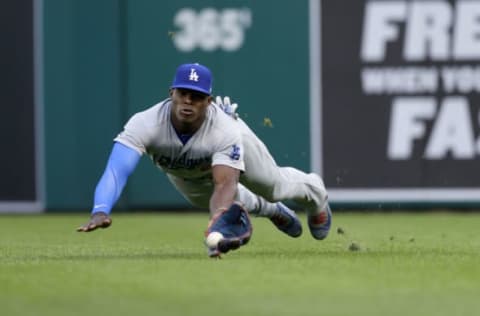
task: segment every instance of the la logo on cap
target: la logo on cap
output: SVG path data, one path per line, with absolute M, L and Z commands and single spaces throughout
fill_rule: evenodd
M 211 95 L 212 87 L 212 78 L 211 71 L 206 67 L 202 65 L 194 63 L 196 64 L 183 64 L 178 67 L 172 84 L 170 88 L 180 88 L 192 90 L 208 95 Z
M 198 82 L 199 77 L 195 69 L 193 68 L 191 68 L 191 71 L 189 76 L 189 80 L 192 81 Z

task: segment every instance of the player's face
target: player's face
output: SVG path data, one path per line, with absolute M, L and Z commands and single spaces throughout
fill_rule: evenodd
M 170 90 L 170 96 L 172 100 L 172 122 L 177 130 L 185 132 L 194 132 L 200 127 L 204 120 L 206 115 L 206 110 L 212 100 L 212 97 L 196 91 L 187 89 L 177 88 Z

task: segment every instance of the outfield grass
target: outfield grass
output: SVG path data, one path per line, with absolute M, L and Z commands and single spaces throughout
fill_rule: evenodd
M 304 315 L 420 315 L 425 316 L 480 315 L 480 214 L 429 213 L 425 214 L 336 214 L 331 234 L 327 240 L 321 242 L 311 239 L 307 226 L 301 238 L 291 239 L 279 232 L 265 219 L 253 218 L 254 232 L 250 244 L 217 260 L 207 258 L 202 243 L 207 214 L 172 214 L 114 215 L 112 228 L 91 233 L 76 233 L 75 228 L 87 219 L 87 215 L 50 215 L 0 216 L 0 315 L 183 315 L 277 315 L 299 316 Z M 354 240 L 360 247 L 360 251 L 352 251 L 348 248 Z M 345 234 L 336 233 L 340 226 Z

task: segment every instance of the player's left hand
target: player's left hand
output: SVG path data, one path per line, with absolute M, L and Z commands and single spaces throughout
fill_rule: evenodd
M 112 221 L 108 214 L 107 214 L 103 212 L 98 212 L 93 214 L 92 214 L 89 222 L 77 228 L 77 232 L 89 232 L 94 230 L 98 228 L 105 228 L 109 227 L 112 223 Z
M 216 99 L 216 103 L 224 112 L 232 117 L 232 118 L 236 119 L 238 118 L 238 114 L 236 112 L 238 105 L 237 103 L 231 103 L 230 97 L 226 96 L 225 96 L 222 101 L 222 96 L 217 96 Z
M 224 237 L 215 248 L 210 248 L 207 244 L 207 252 L 210 257 L 219 257 L 221 253 L 225 253 L 231 250 L 234 250 L 248 243 L 252 234 L 252 226 L 248 212 L 244 209 L 242 205 L 235 201 L 228 209 L 224 209 L 215 214 L 210 221 L 204 236 L 206 237 L 213 232 L 218 232 Z

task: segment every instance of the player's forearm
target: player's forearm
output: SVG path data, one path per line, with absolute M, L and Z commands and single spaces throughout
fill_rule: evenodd
M 216 165 L 212 167 L 212 174 L 214 186 L 214 190 L 212 195 L 210 199 L 210 213 L 212 217 L 217 213 L 222 210 L 228 209 L 234 201 L 237 194 L 238 183 L 240 175 L 240 170 L 239 170 L 227 165 Z
M 94 203 L 92 213 L 102 212 L 109 214 L 114 205 L 120 196 L 129 176 L 134 170 L 141 156 L 134 150 L 126 146 L 119 143 L 115 143 L 111 153 L 105 170 L 95 190 Z
M 235 182 L 223 183 L 225 184 L 216 185 L 214 192 L 211 197 L 210 202 L 210 212 L 211 216 L 215 215 L 218 211 L 223 209 L 227 209 L 231 206 L 235 199 L 237 183 Z
M 236 194 L 240 171 L 229 166 L 223 165 L 216 165 L 212 167 L 212 174 L 214 186 L 214 190 L 212 195 L 210 199 L 210 213 L 212 217 L 220 210 L 229 208 L 233 202 L 235 198 Z

